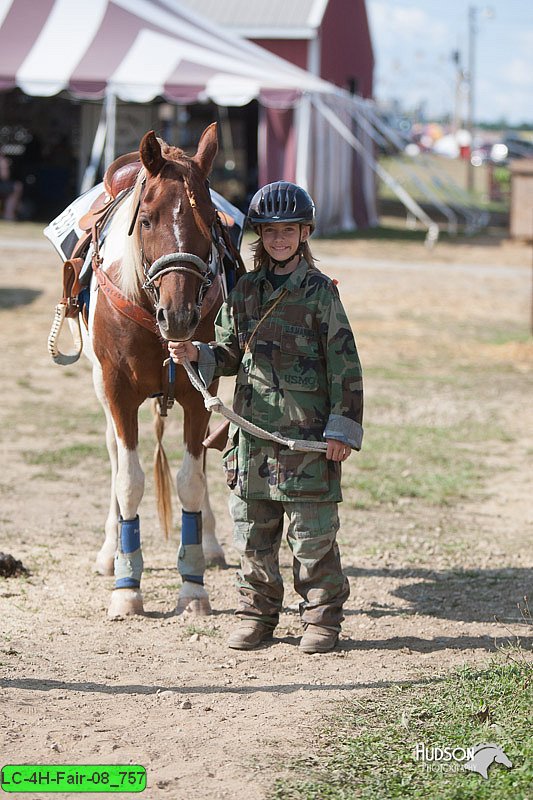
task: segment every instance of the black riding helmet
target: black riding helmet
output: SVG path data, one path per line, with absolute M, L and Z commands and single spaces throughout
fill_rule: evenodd
M 257 226 L 261 224 L 283 222 L 298 223 L 309 225 L 312 233 L 315 227 L 315 207 L 312 199 L 307 191 L 293 183 L 284 181 L 278 181 L 266 185 L 257 191 L 250 203 L 248 214 L 248 220 L 253 228 L 257 230 Z

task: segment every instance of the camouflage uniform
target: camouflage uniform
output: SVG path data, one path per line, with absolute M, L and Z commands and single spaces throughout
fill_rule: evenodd
M 265 268 L 244 275 L 220 310 L 216 322 L 216 343 L 199 345 L 198 368 L 207 386 L 215 376 L 237 375 L 233 406 L 237 413 L 266 430 L 291 438 L 323 441 L 325 437 L 340 439 L 359 451 L 362 439 L 362 375 L 354 338 L 335 285 L 328 277 L 302 259 L 282 287 L 273 291 Z M 302 621 L 339 629 L 342 618 L 342 605 L 349 593 L 348 583 L 343 574 L 335 538 L 338 527 L 337 503 L 342 500 L 340 463 L 327 460 L 324 453 L 293 451 L 230 426 L 230 445 L 223 457 L 228 483 L 235 493 L 231 501 L 236 543 L 242 557 L 238 579 L 240 599 L 237 615 L 256 618 L 275 626 L 284 594 L 277 561 L 284 513 L 289 517 L 288 539 L 293 553 L 295 588 L 305 600 L 302 604 Z

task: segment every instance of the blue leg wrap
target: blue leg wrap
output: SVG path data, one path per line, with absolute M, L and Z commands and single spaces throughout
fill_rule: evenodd
M 133 520 L 124 520 L 120 517 L 120 548 L 123 553 L 131 553 L 140 548 L 140 525 L 139 516 L 137 515 Z
M 119 519 L 119 546 L 115 558 L 115 588 L 139 588 L 143 569 L 143 559 L 140 544 L 140 526 L 139 517 L 130 520 Z
M 202 585 L 204 582 L 203 577 L 205 569 L 205 561 L 202 548 L 202 519 L 201 512 L 188 512 L 183 509 L 182 516 L 181 545 L 178 556 L 178 569 L 182 579 Z

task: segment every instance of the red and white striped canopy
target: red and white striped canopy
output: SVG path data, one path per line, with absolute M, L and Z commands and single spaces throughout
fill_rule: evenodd
M 28 95 L 51 96 L 66 90 L 76 97 L 98 99 L 109 91 L 125 101 L 146 102 L 160 96 L 177 103 L 187 103 L 210 99 L 220 105 L 242 105 L 255 98 L 271 104 L 289 105 L 303 92 L 330 92 L 334 87 L 257 46 L 217 29 L 182 6 L 178 0 L 0 0 L 0 89 L 19 88 Z

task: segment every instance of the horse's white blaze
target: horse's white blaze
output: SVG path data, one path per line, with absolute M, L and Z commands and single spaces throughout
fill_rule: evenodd
M 181 243 L 181 237 L 180 228 L 178 223 L 179 217 L 182 209 L 181 200 L 179 200 L 177 206 L 173 210 L 173 229 L 176 242 L 176 250 L 179 251 Z

